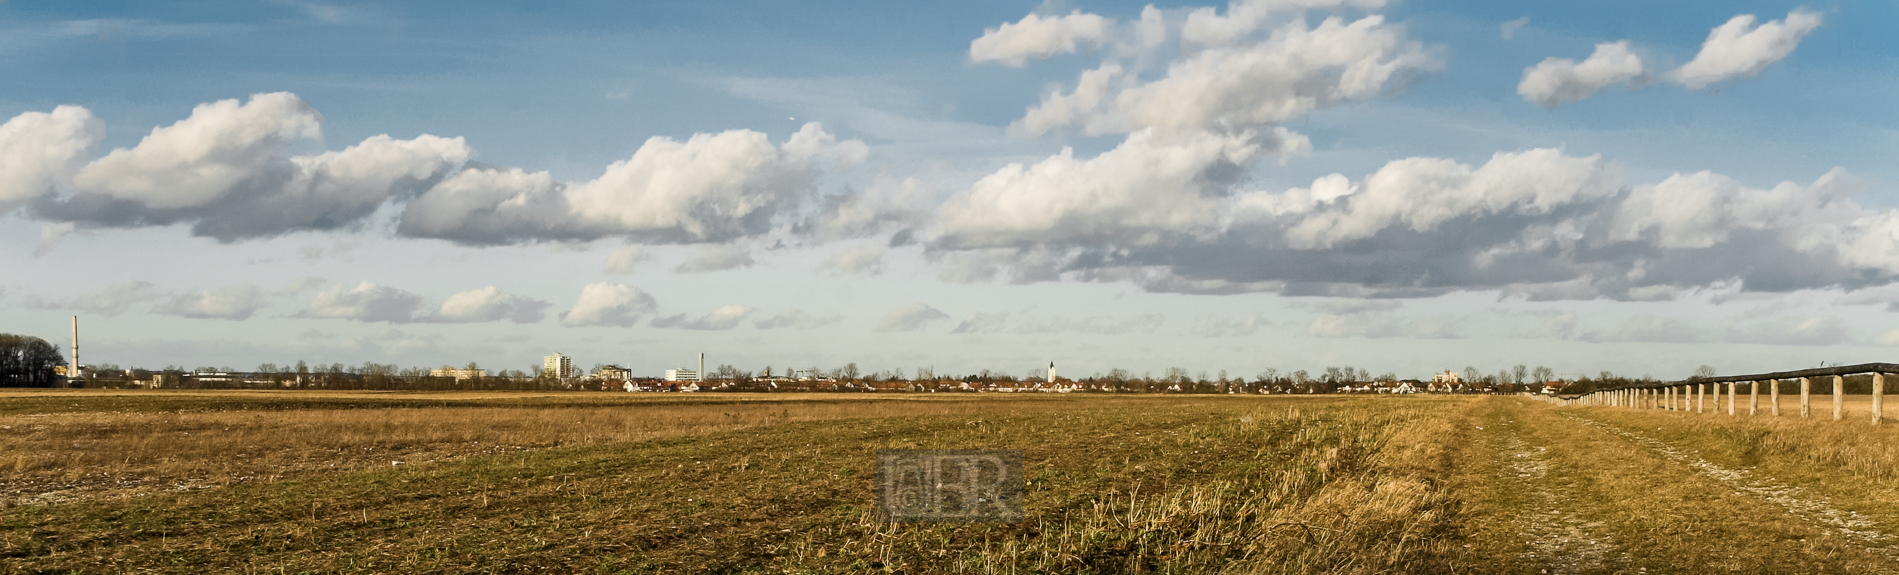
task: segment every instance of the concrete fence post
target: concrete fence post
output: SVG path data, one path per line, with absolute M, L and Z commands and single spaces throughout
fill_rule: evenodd
M 1877 425 L 1883 417 L 1884 374 L 1876 371 L 1873 375 L 1872 400 L 1872 423 Z
M 1779 388 L 1781 381 L 1777 379 L 1769 382 L 1771 399 L 1771 415 L 1777 417 L 1781 415 L 1780 410 L 1780 397 Z
M 1833 420 L 1843 420 L 1844 409 L 1843 402 L 1843 376 L 1835 375 L 1833 383 Z
M 1670 386 L 1665 389 L 1664 401 L 1666 405 L 1664 410 L 1673 411 L 1675 407 L 1675 386 Z
M 1799 379 L 1800 389 L 1800 416 L 1803 418 L 1811 418 L 1810 405 L 1810 389 L 1811 385 L 1810 378 L 1803 377 Z
M 1730 417 L 1736 414 L 1736 382 L 1727 382 L 1727 413 Z
M 1705 406 L 1705 384 L 1695 384 L 1694 410 L 1698 414 L 1704 412 Z
M 1750 392 L 1749 415 L 1754 416 L 1758 415 L 1759 409 L 1759 390 L 1762 382 L 1758 381 L 1751 381 L 1749 385 Z

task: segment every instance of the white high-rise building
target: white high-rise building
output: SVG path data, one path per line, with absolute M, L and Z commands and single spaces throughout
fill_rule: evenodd
M 574 370 L 571 357 L 558 352 L 544 357 L 543 376 L 562 378 L 574 377 Z
M 671 382 L 694 381 L 692 382 L 702 381 L 701 377 L 698 371 L 692 369 L 682 368 L 670 369 L 665 371 L 665 380 Z

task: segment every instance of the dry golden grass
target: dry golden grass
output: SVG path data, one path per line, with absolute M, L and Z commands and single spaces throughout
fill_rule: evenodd
M 973 396 L 940 394 L 879 399 L 869 395 L 724 395 L 687 398 L 673 394 L 572 394 L 309 392 L 125 392 L 78 390 L 65 393 L 10 393 L 15 398 L 54 399 L 47 405 L 65 412 L 0 415 L 0 506 L 279 479 L 315 472 L 352 471 L 560 446 L 581 446 L 695 435 L 800 421 L 990 413 L 1072 406 L 1076 403 L 1046 396 L 975 402 Z M 230 401 L 369 401 L 343 408 L 232 410 Z M 73 410 L 67 400 L 96 401 L 103 399 L 129 401 L 113 411 Z M 180 410 L 139 412 L 139 407 Z M 518 404 L 507 407 L 486 406 L 497 402 Z M 427 404 L 435 407 L 375 407 Z

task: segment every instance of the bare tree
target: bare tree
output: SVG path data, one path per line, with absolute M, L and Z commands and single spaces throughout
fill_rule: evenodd
M 1472 383 L 1478 383 L 1482 378 L 1482 372 L 1473 366 L 1467 366 L 1463 371 L 1463 380 Z
M 1528 381 L 1529 371 L 1525 365 L 1521 364 L 1517 364 L 1510 369 L 1512 383 L 1519 384 L 1523 384 Z
M 1554 380 L 1555 376 L 1553 369 L 1544 366 L 1538 366 L 1532 370 L 1533 380 L 1537 383 L 1541 384 Z
M 1693 379 L 1701 380 L 1715 377 L 1718 373 L 1716 369 L 1713 366 L 1704 364 L 1696 368 L 1693 375 Z

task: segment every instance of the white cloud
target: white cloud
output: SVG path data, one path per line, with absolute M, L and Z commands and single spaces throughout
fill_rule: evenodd
M 730 330 L 737 326 L 746 318 L 757 310 L 745 305 L 729 305 L 717 309 L 706 315 L 695 319 L 689 319 L 683 314 L 667 317 L 657 317 L 650 322 L 653 327 L 695 330 Z
M 1213 7 L 1200 7 L 1189 13 L 1181 30 L 1182 40 L 1189 42 L 1212 45 L 1223 45 L 1244 37 L 1258 29 L 1272 17 L 1298 14 L 1310 9 L 1335 9 L 1344 7 L 1377 8 L 1386 5 L 1385 0 L 1235 0 L 1229 4 L 1224 14 L 1217 13 Z
M 406 206 L 398 231 L 405 236 L 447 239 L 468 244 L 495 244 L 548 239 L 593 239 L 617 235 L 661 242 L 716 242 L 763 233 L 773 225 L 773 218 L 809 200 L 812 183 L 821 167 L 850 165 L 864 160 L 869 149 L 857 140 L 839 142 L 816 123 L 808 123 L 782 146 L 773 146 L 762 133 L 747 130 L 695 135 L 683 143 L 663 136 L 649 139 L 629 159 L 614 163 L 596 180 L 571 185 L 556 181 L 548 173 L 492 168 L 465 170 L 432 188 Z
M 42 225 L 41 236 L 37 247 L 34 252 L 34 257 L 40 257 L 45 255 L 63 239 L 76 229 L 76 225 L 69 222 L 64 223 L 51 223 Z
M 1512 40 L 1517 31 L 1528 25 L 1531 20 L 1529 16 L 1524 16 L 1515 20 L 1504 22 L 1500 27 L 1501 40 Z
M 720 271 L 752 266 L 756 264 L 749 247 L 735 244 L 703 246 L 676 268 L 678 272 L 689 273 Z
M 642 246 L 636 245 L 619 247 L 610 253 L 603 266 L 603 273 L 612 274 L 628 274 L 633 272 L 636 263 L 646 260 L 647 256 Z
M 255 314 L 265 303 L 260 290 L 253 286 L 246 285 L 219 289 L 205 289 L 174 296 L 166 303 L 157 308 L 157 312 L 190 318 L 207 319 L 244 320 Z
M 874 326 L 874 331 L 883 332 L 915 331 L 923 329 L 932 322 L 950 318 L 941 311 L 922 303 L 917 303 L 892 309 Z
M 842 320 L 842 316 L 817 317 L 801 310 L 793 310 L 775 315 L 771 317 L 755 321 L 754 326 L 759 329 L 794 329 L 803 330 L 814 329 L 835 323 Z
M 1008 329 L 1009 333 L 1026 334 L 1045 334 L 1078 333 L 1109 335 L 1123 335 L 1136 333 L 1147 334 L 1152 333 L 1165 323 L 1165 316 L 1161 314 L 1141 314 L 1117 320 L 1107 317 L 1068 318 L 1059 316 L 1024 318 Z
M 950 198 L 939 210 L 944 232 L 938 243 L 959 247 L 1005 246 L 1027 242 L 1094 241 L 1108 243 L 1152 243 L 1165 234 L 1194 232 L 1215 224 L 1218 197 L 1243 165 L 1260 152 L 1260 146 L 1243 137 L 1200 134 L 1172 143 L 1148 131 L 1132 134 L 1119 146 L 1092 159 L 1076 160 L 1071 148 L 1029 167 L 1014 163 L 978 180 L 971 188 Z
M 1548 109 L 1583 100 L 1604 87 L 1637 79 L 1644 75 L 1644 66 L 1640 58 L 1630 50 L 1628 40 L 1609 43 L 1598 44 L 1592 54 L 1580 64 L 1572 60 L 1551 57 L 1536 65 L 1525 69 L 1516 91 L 1527 100 Z
M 146 281 L 133 280 L 106 286 L 96 291 L 78 295 L 68 303 L 45 302 L 33 297 L 29 299 L 28 306 L 48 309 L 72 309 L 107 316 L 115 316 L 129 310 L 134 306 L 161 297 L 154 285 Z
M 299 313 L 297 317 L 314 318 L 347 319 L 365 322 L 380 322 L 401 323 L 413 321 L 422 303 L 420 296 L 400 289 L 364 281 L 353 287 L 339 285 L 319 292 L 306 309 Z
M 429 321 L 450 323 L 483 322 L 506 320 L 519 324 L 540 322 L 545 316 L 545 310 L 551 303 L 505 292 L 494 286 L 458 293 L 448 297 Z
M 1739 15 L 1712 30 L 1694 59 L 1671 73 L 1670 77 L 1690 89 L 1698 89 L 1730 78 L 1755 76 L 1767 66 L 1784 58 L 1794 50 L 1805 36 L 1823 23 L 1823 16 L 1819 13 L 1795 8 L 1784 20 L 1773 20 L 1755 27 L 1756 16 L 1751 14 Z
M 1117 83 L 1109 81 L 1120 73 L 1117 67 L 1106 66 L 1084 74 L 1073 94 L 1052 93 L 1011 127 L 1013 134 L 1032 136 L 1061 125 L 1079 125 L 1089 134 L 1138 131 L 1151 128 L 1169 135 L 1206 131 L 1238 132 L 1263 128 L 1310 113 L 1318 108 L 1377 96 L 1411 73 L 1435 68 L 1439 63 L 1417 43 L 1404 40 L 1398 27 L 1386 24 L 1382 16 L 1372 15 L 1349 23 L 1334 16 L 1309 29 L 1303 19 L 1288 22 L 1259 42 L 1202 49 L 1171 63 L 1163 77 L 1147 83 Z
M 978 62 L 1001 62 L 1012 67 L 1022 67 L 1030 59 L 1041 59 L 1076 51 L 1080 42 L 1100 45 L 1112 24 L 1111 20 L 1095 14 L 1087 14 L 1076 10 L 1065 16 L 1044 16 L 1029 14 L 1016 23 L 1004 23 L 1000 27 L 987 29 L 981 37 L 971 42 L 969 53 L 971 60 Z
M 1294 189 L 1282 194 L 1253 193 L 1239 198 L 1235 218 L 1294 217 L 1296 222 L 1286 230 L 1286 241 L 1296 248 L 1322 248 L 1369 237 L 1390 226 L 1401 225 L 1417 232 L 1429 231 L 1451 219 L 1467 215 L 1504 213 L 1545 214 L 1566 203 L 1609 196 L 1617 191 L 1618 173 L 1607 168 L 1598 155 L 1580 158 L 1564 155 L 1560 149 L 1537 149 L 1514 153 L 1497 152 L 1484 166 L 1475 169 L 1449 160 L 1433 158 L 1409 158 L 1391 162 L 1363 181 L 1351 185 L 1340 174 L 1318 179 L 1311 189 Z
M 167 127 L 156 128 L 134 148 L 118 149 L 84 167 L 74 178 L 76 186 L 116 198 L 137 201 L 154 210 L 198 206 L 216 199 L 234 187 L 268 168 L 294 140 L 321 138 L 321 115 L 294 95 L 282 92 L 254 95 L 246 105 L 233 98 L 196 106 L 190 117 Z
M 600 282 L 584 286 L 579 299 L 572 309 L 562 316 L 562 324 L 572 327 L 585 326 L 608 326 L 631 327 L 643 317 L 654 313 L 657 309 L 656 300 L 651 296 L 636 288 L 616 283 Z
M 1898 236 L 1877 233 L 1880 222 L 1892 216 L 1890 210 L 1875 215 L 1843 200 L 1864 187 L 1837 167 L 1806 187 L 1786 181 L 1767 191 L 1746 188 L 1727 176 L 1705 171 L 1691 174 L 1675 174 L 1655 185 L 1636 185 L 1618 209 L 1607 237 L 1615 241 L 1648 241 L 1665 248 L 1708 248 L 1728 240 L 1735 233 L 1747 230 L 1786 230 L 1795 234 L 1795 246 L 1812 251 L 1824 249 L 1839 250 L 1845 262 L 1899 273 L 1899 246 L 1893 243 Z
M 103 122 L 96 120 L 86 108 L 68 105 L 56 107 L 52 113 L 30 112 L 21 114 L 0 125 L 0 214 L 4 214 L 25 203 L 45 195 L 80 166 L 92 147 L 104 137 Z
M 155 129 L 134 147 L 117 149 L 83 167 L 72 178 L 73 196 L 36 205 L 34 210 L 48 219 L 90 222 L 110 226 L 163 225 L 192 222 L 194 234 L 228 240 L 273 236 L 297 230 L 330 230 L 356 225 L 398 193 L 418 189 L 466 160 L 473 153 L 461 139 L 424 135 L 404 141 L 378 134 L 344 150 L 303 156 L 286 155 L 294 143 L 320 140 L 322 116 L 292 93 L 255 94 L 244 105 L 233 99 L 199 105 L 187 119 Z
M 855 274 L 864 273 L 875 274 L 880 271 L 885 250 L 882 246 L 871 245 L 855 247 L 821 264 L 819 269 L 838 274 Z

